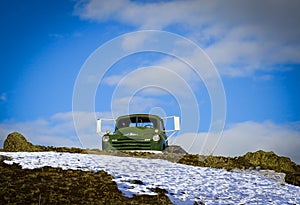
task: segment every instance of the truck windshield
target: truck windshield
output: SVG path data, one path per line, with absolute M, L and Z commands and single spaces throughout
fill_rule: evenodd
M 137 117 L 132 117 L 124 118 L 120 119 L 117 123 L 117 125 L 116 129 L 118 129 L 126 127 L 137 127 L 154 128 L 158 128 L 158 126 L 157 119 L 148 117 L 144 117 L 136 116 Z

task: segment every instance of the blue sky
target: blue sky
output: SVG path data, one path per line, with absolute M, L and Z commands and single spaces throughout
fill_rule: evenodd
M 188 66 L 179 60 L 178 56 L 172 56 L 157 52 L 146 52 L 134 53 L 116 61 L 105 74 L 103 79 L 92 79 L 100 83 L 95 94 L 95 113 L 85 110 L 78 113 L 84 122 L 74 128 L 72 111 L 77 112 L 72 106 L 74 102 L 73 94 L 80 71 L 98 49 L 120 37 L 128 48 L 134 48 L 147 41 L 148 37 L 130 40 L 131 32 L 150 30 L 162 31 L 177 35 L 199 46 L 214 65 L 224 89 L 226 100 L 226 118 L 222 137 L 213 153 L 225 155 L 237 155 L 260 149 L 271 150 L 300 162 L 300 107 L 299 87 L 300 67 L 300 25 L 298 21 L 300 2 L 291 0 L 287 5 L 284 1 L 253 1 L 249 2 L 231 1 L 141 1 L 100 1 L 92 0 L 80 1 L 54 0 L 36 1 L 5 0 L 1 3 L 0 34 L 1 67 L 0 74 L 0 131 L 2 142 L 10 131 L 19 131 L 35 144 L 41 144 L 59 146 L 77 146 L 100 145 L 99 137 L 95 133 L 95 117 L 110 117 L 128 112 L 123 108 L 129 105 L 130 112 L 156 113 L 163 115 L 181 115 L 184 126 L 174 143 L 180 144 L 193 153 L 207 150 L 203 145 L 212 122 L 212 113 L 219 108 L 212 105 L 211 92 L 203 80 Z M 190 93 L 194 94 L 194 99 L 184 96 Z M 190 59 L 195 62 L 197 57 L 191 55 Z M 99 73 L 102 59 L 97 59 L 99 64 Z M 136 85 L 145 89 L 138 90 Z M 147 81 L 155 86 L 148 86 Z M 199 129 L 192 127 L 198 125 Z M 215 145 L 217 140 L 212 141 Z

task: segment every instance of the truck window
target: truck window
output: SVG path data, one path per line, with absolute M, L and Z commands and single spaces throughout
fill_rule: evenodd
M 153 118 L 145 117 L 140 117 L 136 116 L 138 117 L 130 117 L 121 119 L 117 122 L 116 129 L 116 130 L 121 128 L 130 127 L 139 127 L 154 128 L 158 128 L 158 124 L 157 119 Z
M 122 118 L 124 119 L 120 119 L 117 123 L 116 126 L 116 130 L 122 128 L 129 127 L 129 126 L 131 122 L 130 123 L 130 118 Z

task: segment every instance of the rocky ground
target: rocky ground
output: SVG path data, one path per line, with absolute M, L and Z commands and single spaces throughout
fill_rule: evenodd
M 8 165 L 4 163 L 5 157 L 0 157 L 0 201 L 4 204 L 101 204 L 171 204 L 170 200 L 165 195 L 165 191 L 161 189 L 153 190 L 159 194 L 157 196 L 141 195 L 130 198 L 123 196 L 117 187 L 116 183 L 112 181 L 112 177 L 103 171 L 97 173 L 69 170 L 63 170 L 59 168 L 46 167 L 32 170 L 21 169 L 18 165 Z M 295 185 L 300 186 L 300 165 L 293 162 L 288 158 L 278 156 L 272 152 L 259 151 L 252 153 L 248 153 L 244 156 L 232 158 L 228 157 L 206 156 L 202 156 L 172 152 L 157 154 L 138 152 L 105 152 L 98 150 L 85 150 L 77 148 L 71 148 L 40 146 L 34 145 L 27 141 L 24 136 L 18 133 L 11 133 L 4 142 L 4 147 L 2 151 L 50 151 L 80 153 L 107 154 L 113 155 L 157 158 L 164 159 L 190 165 L 219 168 L 224 168 L 228 170 L 232 170 L 236 168 L 245 169 L 251 169 L 255 168 L 275 170 L 277 172 L 281 172 L 286 173 L 285 182 Z

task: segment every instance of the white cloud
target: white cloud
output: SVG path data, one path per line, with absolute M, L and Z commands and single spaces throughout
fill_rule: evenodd
M 148 94 L 156 95 L 155 94 L 159 95 L 166 94 L 171 91 L 176 91 L 176 93 L 170 93 L 177 95 L 186 95 L 188 89 L 197 90 L 198 83 L 201 82 L 201 76 L 197 76 L 194 71 L 185 64 L 177 59 L 169 58 L 165 58 L 160 61 L 154 62 L 154 66 L 145 67 L 137 69 L 131 72 L 125 74 L 108 76 L 103 79 L 102 83 L 106 84 L 110 86 L 115 86 L 117 85 L 119 89 L 130 90 L 134 90 L 136 91 L 142 88 L 156 87 L 158 89 L 147 89 Z M 152 91 L 150 94 L 148 91 Z
M 58 39 L 64 38 L 64 36 L 65 35 L 56 33 L 52 33 L 47 35 L 51 38 Z
M 191 74 L 191 70 L 183 66 L 180 70 L 174 67 L 170 67 L 170 65 L 167 67 L 148 67 L 139 69 L 129 73 L 123 77 L 121 81 L 119 82 L 118 86 L 121 87 L 125 86 L 125 89 L 131 88 L 135 88 L 137 90 L 142 88 L 145 86 L 155 86 L 159 88 L 165 89 L 169 91 L 174 90 L 178 92 L 183 92 L 182 95 L 186 92 L 182 90 L 183 86 L 189 88 L 189 85 L 191 78 L 184 79 L 183 76 L 189 75 Z M 175 87 L 178 89 L 171 89 L 171 87 Z
M 25 136 L 27 140 L 35 144 L 47 145 L 60 146 L 66 146 L 70 147 L 75 146 L 79 147 L 79 144 L 74 134 L 70 128 L 69 122 L 62 122 L 58 125 L 56 122 L 51 120 L 47 121 L 42 119 L 38 119 L 38 120 L 22 122 L 16 122 L 12 120 L 8 121 L 5 121 L 0 124 L 0 132 L 2 144 L 8 135 L 8 134 L 16 131 L 19 132 Z
M 184 69 L 179 71 L 180 73 L 176 73 L 172 70 L 162 67 L 145 67 L 147 68 L 142 68 L 129 73 L 122 78 L 116 86 L 111 101 L 111 109 L 115 116 L 126 113 L 141 113 L 139 112 L 148 113 L 153 107 L 158 107 L 165 111 L 169 115 L 175 114 L 169 111 L 171 106 L 182 113 L 184 113 L 184 118 L 188 118 L 199 119 L 199 104 L 195 92 L 197 89 L 190 88 L 194 81 L 187 77 L 189 79 L 182 79 L 185 75 L 189 76 L 190 69 L 187 73 Z M 189 123 L 185 122 L 182 127 L 186 129 L 189 127 L 193 130 L 198 126 L 197 120 Z M 113 79 L 119 79 L 116 75 Z
M 120 75 L 113 75 L 105 77 L 101 82 L 102 83 L 110 86 L 114 86 L 118 84 L 120 80 L 122 80 L 126 74 L 122 74 Z
M 239 156 L 243 155 L 247 152 L 251 152 L 259 150 L 272 151 L 279 155 L 290 157 L 294 162 L 300 163 L 300 155 L 299 151 L 300 143 L 300 122 L 296 122 L 287 124 L 278 124 L 268 121 L 261 123 L 248 121 L 244 122 L 233 124 L 224 130 L 221 140 L 213 154 L 215 155 L 230 156 Z M 195 139 L 196 134 L 192 133 L 188 133 L 178 136 L 174 143 L 181 145 L 192 153 L 208 153 L 211 149 L 212 146 L 208 145 L 210 150 L 206 150 L 205 138 L 208 133 L 199 133 Z M 217 142 L 217 136 L 211 134 L 211 139 L 208 139 L 208 144 Z
M 3 143 L 8 134 L 15 131 L 19 132 L 25 136 L 27 140 L 34 144 L 41 145 L 61 146 L 72 147 L 88 147 L 87 145 L 94 147 L 100 148 L 101 141 L 99 137 L 96 133 L 96 119 L 94 113 L 83 113 L 85 112 L 77 113 L 68 112 L 64 113 L 57 113 L 52 116 L 48 119 L 39 119 L 31 121 L 19 122 L 12 120 L 3 121 L 0 125 L 0 134 L 2 143 Z M 73 121 L 73 113 L 80 117 L 80 123 L 76 123 L 78 134 L 76 132 Z M 105 113 L 95 113 L 101 117 L 105 117 L 108 115 Z
M 175 22 L 181 22 L 185 19 L 188 19 L 192 17 L 196 14 L 199 7 L 199 1 L 189 1 L 189 3 L 185 3 L 184 1 L 164 2 L 149 3 L 147 4 L 129 1 L 130 0 L 114 0 L 109 2 L 98 0 L 90 0 L 92 1 L 79 2 L 75 7 L 75 14 L 79 15 L 82 19 L 92 19 L 98 21 L 105 21 L 111 19 L 123 22 L 127 24 L 149 29 L 154 28 L 161 28 Z
M 298 21 L 300 14 L 299 10 L 300 2 L 296 0 L 292 0 L 287 3 L 281 0 L 269 1 L 255 1 L 242 2 L 237 0 L 225 1 L 208 1 L 200 0 L 149 2 L 148 3 L 134 2 L 129 0 L 113 1 L 90 0 L 85 2 L 80 1 L 75 8 L 75 14 L 84 19 L 90 19 L 102 22 L 109 20 L 113 20 L 142 29 L 168 29 L 168 27 L 176 25 L 177 31 L 185 31 L 183 33 L 200 44 L 207 52 L 216 64 L 222 74 L 234 77 L 241 76 L 251 76 L 258 70 L 270 72 L 275 65 L 289 63 L 300 63 L 300 25 Z M 143 39 L 139 41 L 131 41 L 126 47 L 135 47 L 141 44 Z
M 117 98 L 113 99 L 112 106 L 112 111 L 114 118 L 116 118 L 121 115 L 125 115 L 129 113 L 147 113 L 147 111 L 161 103 L 160 99 L 150 97 L 138 96 L 124 96 L 126 97 Z
M 0 96 L 0 101 L 4 101 L 3 102 L 7 101 L 7 94 L 6 93 L 2 93 Z
M 149 34 L 143 34 L 145 35 L 140 34 L 137 38 L 137 36 L 131 37 L 133 36 L 125 36 L 122 44 L 122 48 L 126 51 L 134 51 L 138 49 L 138 48 L 142 48 L 145 42 L 147 41 L 151 41 L 153 40 Z

